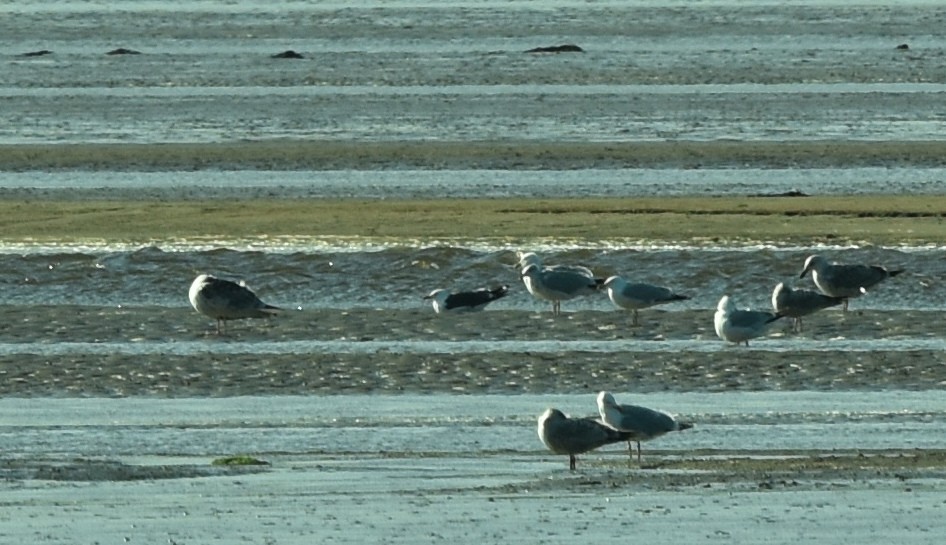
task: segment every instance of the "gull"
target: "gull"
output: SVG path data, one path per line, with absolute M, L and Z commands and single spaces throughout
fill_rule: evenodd
M 532 252 L 521 252 L 517 252 L 518 261 L 516 267 L 520 272 L 530 265 L 536 265 L 542 271 L 553 271 L 577 273 L 587 277 L 591 279 L 595 278 L 594 273 L 587 267 L 576 265 L 558 265 L 544 266 L 540 257 L 536 254 Z M 534 296 L 537 296 L 534 288 L 532 279 L 529 277 L 521 276 L 522 280 L 528 292 Z
M 474 291 L 467 291 L 452 293 L 444 289 L 436 289 L 423 298 L 431 301 L 434 311 L 438 314 L 450 311 L 478 311 L 483 309 L 486 305 L 507 295 L 509 289 L 509 285 L 503 285 L 496 288 L 481 288 Z
M 638 315 L 639 309 L 645 309 L 660 304 L 690 299 L 688 296 L 676 294 L 668 288 L 644 283 L 630 283 L 620 276 L 611 276 L 605 280 L 603 286 L 607 289 L 608 295 L 613 304 L 620 308 L 632 310 L 633 314 L 632 326 L 639 326 Z
M 802 329 L 802 317 L 820 310 L 843 303 L 844 298 L 826 295 L 812 290 L 794 289 L 780 282 L 774 289 L 772 299 L 773 309 L 778 314 L 793 318 L 793 331 L 799 333 Z
M 598 290 L 599 283 L 597 279 L 578 272 L 558 269 L 542 268 L 534 264 L 530 264 L 521 271 L 521 276 L 524 280 L 528 278 L 531 283 L 533 295 L 538 298 L 547 300 L 552 302 L 553 315 L 559 315 L 561 311 L 560 305 L 562 301 L 572 299 L 579 296 L 594 293 Z
M 577 265 L 568 265 L 560 264 L 558 265 L 544 266 L 540 257 L 536 254 L 532 252 L 517 252 L 518 261 L 517 266 L 520 270 L 530 265 L 537 265 L 540 269 L 544 269 L 576 272 L 584 275 L 594 279 L 594 274 L 588 267 Z
M 206 274 L 200 274 L 192 283 L 189 290 L 189 300 L 195 310 L 217 321 L 217 333 L 221 334 L 225 328 L 224 321 L 237 319 L 269 317 L 279 312 L 280 308 L 262 302 L 251 289 L 247 287 L 243 281 L 238 283 Z
M 632 441 L 637 443 L 638 461 L 641 462 L 641 442 L 653 439 L 672 431 L 680 431 L 692 428 L 693 424 L 678 421 L 672 416 L 664 412 L 651 409 L 642 406 L 618 404 L 611 393 L 602 390 L 597 397 L 597 405 L 602 422 L 616 430 L 631 434 L 628 443 L 629 454 L 633 452 L 631 446 Z
M 538 436 L 549 450 L 556 454 L 567 454 L 569 458 L 569 470 L 575 470 L 577 461 L 576 455 L 587 452 L 608 444 L 630 440 L 633 434 L 616 430 L 606 425 L 594 418 L 570 418 L 559 410 L 550 407 L 538 418 Z
M 737 344 L 744 343 L 748 346 L 748 340 L 764 335 L 771 323 L 783 316 L 783 315 L 769 312 L 738 309 L 729 296 L 725 295 L 720 299 L 714 318 L 715 331 L 720 338 Z
M 868 289 L 888 278 L 896 276 L 903 272 L 903 269 L 889 270 L 883 267 L 874 265 L 829 263 L 827 259 L 819 255 L 811 255 L 806 260 L 799 278 L 804 277 L 810 270 L 815 284 L 825 295 L 844 298 L 843 307 L 844 312 L 848 309 L 848 298 L 857 297 L 866 293 Z

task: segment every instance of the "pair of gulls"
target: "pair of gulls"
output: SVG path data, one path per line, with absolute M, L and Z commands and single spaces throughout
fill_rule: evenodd
M 598 417 L 574 418 L 567 416 L 558 409 L 549 408 L 538 419 L 538 435 L 543 444 L 555 454 L 564 454 L 569 456 L 569 470 L 575 470 L 577 462 L 576 456 L 608 444 L 626 441 L 630 452 L 632 442 L 637 442 L 638 462 L 641 458 L 641 442 L 653 439 L 673 431 L 679 431 L 692 428 L 693 424 L 679 421 L 667 413 L 635 405 L 618 404 L 611 393 L 602 390 L 597 397 Z
M 534 297 L 552 302 L 553 315 L 561 314 L 561 302 L 581 296 L 594 294 L 603 289 L 607 291 L 609 298 L 615 306 L 633 311 L 633 325 L 639 325 L 639 310 L 666 303 L 688 299 L 688 296 L 677 294 L 668 288 L 644 283 L 631 283 L 619 276 L 611 276 L 605 279 L 598 277 L 587 267 L 571 265 L 544 266 L 540 258 L 533 252 L 519 253 L 517 266 L 520 270 L 520 275 L 526 288 Z
M 520 271 L 520 276 L 528 292 L 538 299 L 550 301 L 554 315 L 561 314 L 561 303 L 581 296 L 592 295 L 605 288 L 614 306 L 633 311 L 633 325 L 639 325 L 639 310 L 670 302 L 686 300 L 688 296 L 678 294 L 667 288 L 645 283 L 631 283 L 619 276 L 612 276 L 605 279 L 595 276 L 591 270 L 584 266 L 568 265 L 544 266 L 537 254 L 519 252 L 516 266 Z M 431 300 L 436 313 L 458 310 L 480 310 L 489 303 L 508 294 L 508 285 L 494 289 L 484 288 L 475 291 L 452 293 L 442 289 L 435 290 L 424 298 Z
M 772 295 L 773 312 L 739 309 L 728 295 L 720 298 L 714 318 L 715 331 L 719 337 L 730 342 L 748 344 L 748 340 L 764 335 L 770 324 L 782 317 L 792 317 L 794 332 L 802 329 L 802 318 L 819 310 L 840 304 L 847 310 L 849 299 L 863 295 L 870 288 L 889 278 L 902 273 L 903 269 L 891 270 L 875 265 L 831 263 L 822 256 L 812 255 L 807 258 L 799 278 L 803 278 L 810 272 L 813 280 L 820 292 L 792 288 L 782 283 L 777 284 Z

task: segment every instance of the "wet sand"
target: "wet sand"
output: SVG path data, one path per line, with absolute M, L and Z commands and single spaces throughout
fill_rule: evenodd
M 914 544 L 938 543 L 944 530 L 942 495 L 927 473 L 886 469 L 795 474 L 761 473 L 736 482 L 703 477 L 703 484 L 691 485 L 694 479 L 651 470 L 623 469 L 589 469 L 572 476 L 547 462 L 519 460 L 514 464 L 504 464 L 498 459 L 466 461 L 375 459 L 307 459 L 280 459 L 265 473 L 167 480 L 74 482 L 30 481 L 22 488 L 4 491 L 6 511 L 1 527 L 9 540 L 38 543 L 110 542 L 224 543 L 239 540 L 255 543 L 304 543 L 313 540 L 336 543 L 433 543 L 448 540 L 485 542 L 552 543 L 577 539 L 626 539 L 631 533 L 636 541 L 656 541 L 673 537 L 775 543 L 862 543 L 873 540 L 897 539 Z M 909 465 L 915 457 L 892 453 Z M 21 521 L 13 525 L 8 517 Z
M 748 347 L 730 345 L 715 337 L 711 310 L 642 312 L 642 327 L 631 327 L 629 315 L 619 312 L 581 311 L 554 318 L 550 314 L 521 311 L 488 311 L 474 315 L 440 316 L 424 310 L 295 310 L 268 321 L 230 322 L 227 334 L 218 337 L 209 321 L 187 308 L 104 309 L 95 307 L 12 307 L 4 310 L 5 322 L 0 328 L 0 342 L 7 353 L 0 357 L 0 394 L 10 396 L 165 396 L 170 397 L 361 393 L 395 394 L 402 393 L 579 393 L 626 386 L 640 392 L 678 391 L 837 390 L 938 389 L 946 385 L 946 358 L 941 349 L 924 343 L 946 334 L 938 311 L 826 311 L 808 318 L 804 333 L 790 333 L 790 321 L 781 322 L 768 337 L 752 341 Z M 567 342 L 628 342 L 613 349 L 575 350 Z M 508 349 L 457 351 L 457 343 L 508 343 Z M 867 350 L 850 350 L 851 342 L 880 340 L 890 341 Z M 529 342 L 563 342 L 561 349 L 528 350 Z M 674 342 L 693 342 L 680 350 L 664 347 Z M 64 353 L 54 350 L 58 342 L 74 348 Z M 413 352 L 411 342 L 433 347 Z
M 616 142 L 548 141 L 412 141 L 386 142 L 294 139 L 290 140 L 264 140 L 251 142 L 139 144 L 0 144 L 0 170 L 139 170 L 256 169 L 268 171 L 357 169 L 366 170 L 418 168 L 425 169 L 503 169 L 660 168 L 714 168 L 763 166 L 767 168 L 810 168 L 907 165 L 916 167 L 945 165 L 946 141 L 861 141 L 839 140 L 800 141 L 783 140 L 759 141 L 716 140 L 712 141 L 620 141 Z

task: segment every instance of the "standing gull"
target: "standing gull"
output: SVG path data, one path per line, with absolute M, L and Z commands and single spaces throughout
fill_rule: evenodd
M 769 312 L 738 309 L 730 297 L 727 295 L 720 298 L 714 318 L 715 331 L 720 338 L 736 344 L 743 343 L 748 346 L 748 340 L 764 335 L 772 322 L 782 317 L 782 315 Z
M 528 278 L 531 283 L 533 295 L 538 298 L 547 300 L 552 302 L 553 314 L 557 315 L 561 314 L 561 301 L 572 299 L 579 296 L 595 293 L 598 289 L 599 283 L 594 277 L 590 277 L 579 272 L 557 269 L 541 268 L 537 265 L 532 264 L 525 267 L 521 272 L 521 276 L 524 280 Z
M 630 283 L 620 276 L 610 276 L 602 285 L 607 289 L 608 295 L 613 304 L 620 308 L 632 310 L 633 314 L 632 326 L 639 326 L 638 310 L 661 304 L 689 299 L 688 296 L 676 294 L 668 288 L 644 283 Z
M 630 445 L 632 441 L 637 443 L 638 461 L 641 462 L 641 442 L 653 439 L 672 431 L 680 431 L 692 428 L 694 424 L 679 422 L 667 413 L 639 406 L 618 404 L 610 392 L 602 391 L 598 394 L 597 401 L 598 411 L 603 422 L 616 430 L 631 434 L 628 443 L 629 454 L 633 452 Z
M 535 265 L 541 271 L 547 271 L 572 273 L 581 275 L 596 281 L 597 286 L 602 283 L 604 279 L 596 279 L 594 274 L 588 267 L 577 265 L 567 265 L 563 264 L 546 266 L 538 255 L 532 252 L 517 252 L 518 261 L 516 267 L 520 271 L 520 276 L 528 292 L 532 295 L 539 298 L 544 298 L 536 292 L 535 286 L 532 277 L 521 274 L 525 269 L 531 265 Z M 553 311 L 556 310 L 553 303 Z
M 799 278 L 803 277 L 811 270 L 812 278 L 817 287 L 826 295 L 844 298 L 843 310 L 848 310 L 848 299 L 865 294 L 867 290 L 888 278 L 896 276 L 903 272 L 903 269 L 891 270 L 875 265 L 830 263 L 827 259 L 819 255 L 812 255 L 807 258 Z
M 549 408 L 538 418 L 538 436 L 549 450 L 556 454 L 567 454 L 569 458 L 569 470 L 576 470 L 576 455 L 587 452 L 608 444 L 631 440 L 633 434 L 616 430 L 593 418 L 570 418 L 557 409 Z
M 802 289 L 793 289 L 783 283 L 778 283 L 774 289 L 772 299 L 773 309 L 778 314 L 793 318 L 793 332 L 800 332 L 802 328 L 802 317 L 820 310 L 843 303 L 844 299 L 840 297 L 832 297 L 815 291 Z
M 217 333 L 221 334 L 225 328 L 224 321 L 229 320 L 249 318 L 262 318 L 269 317 L 279 312 L 280 308 L 262 302 L 253 291 L 248 288 L 243 281 L 238 283 L 206 274 L 201 274 L 192 283 L 189 290 L 189 301 L 198 312 L 216 320 Z
M 431 301 L 434 311 L 439 314 L 451 311 L 475 311 L 482 310 L 486 305 L 507 295 L 509 288 L 508 284 L 495 288 L 481 288 L 474 291 L 468 291 L 451 293 L 443 289 L 436 289 L 423 298 Z

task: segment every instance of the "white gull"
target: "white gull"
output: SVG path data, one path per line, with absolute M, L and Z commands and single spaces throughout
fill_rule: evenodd
M 670 414 L 641 406 L 618 404 L 611 393 L 603 390 L 598 394 L 597 401 L 598 411 L 603 422 L 616 430 L 632 434 L 627 444 L 631 453 L 631 441 L 637 442 L 638 463 L 641 459 L 641 442 L 653 439 L 673 431 L 680 431 L 692 428 L 693 424 L 678 421 Z
M 588 277 L 594 279 L 594 274 L 589 268 L 578 265 L 567 265 L 563 264 L 546 266 L 538 255 L 533 252 L 523 252 L 519 251 L 517 254 L 518 261 L 516 267 L 520 272 L 530 265 L 535 265 L 542 271 L 548 270 L 553 271 L 565 271 L 580 274 Z M 532 280 L 530 277 L 521 276 L 522 280 L 527 290 L 531 295 L 536 296 Z
M 645 283 L 630 283 L 620 276 L 610 276 L 602 285 L 607 289 L 608 295 L 613 304 L 621 308 L 633 311 L 632 325 L 639 326 L 638 310 L 647 308 L 662 304 L 689 299 L 688 296 L 677 294 L 668 288 Z
M 736 344 L 743 343 L 748 346 L 748 340 L 764 335 L 772 323 L 783 316 L 765 311 L 756 311 L 744 309 L 738 309 L 729 296 L 725 295 L 719 301 L 714 318 L 715 331 L 720 338 Z
M 527 277 L 530 282 L 533 295 L 538 298 L 547 300 L 552 302 L 553 314 L 557 315 L 561 313 L 561 302 L 585 295 L 594 293 L 598 290 L 599 282 L 594 278 L 578 272 L 560 269 L 541 268 L 537 265 L 532 264 L 525 267 L 520 273 L 524 281 Z

